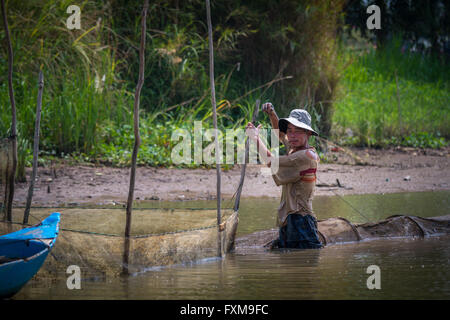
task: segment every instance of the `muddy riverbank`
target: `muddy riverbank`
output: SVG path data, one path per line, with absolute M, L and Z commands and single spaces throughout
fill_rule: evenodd
M 444 190 L 450 190 L 450 148 L 438 150 L 425 150 L 409 148 L 381 149 L 351 149 L 353 156 L 341 151 L 329 152 L 327 156 L 329 163 L 322 162 L 319 167 L 316 195 L 387 193 Z M 59 162 L 51 167 L 39 167 L 33 200 L 33 206 L 45 206 L 89 203 L 98 204 L 125 203 L 129 186 L 129 168 L 115 168 L 106 166 L 84 165 L 70 166 Z M 135 200 L 191 200 L 216 199 L 216 169 L 189 169 L 138 167 L 136 181 Z M 248 165 L 242 197 L 279 197 L 282 189 L 275 185 L 270 175 L 266 174 L 263 165 Z M 233 169 L 222 172 L 222 194 L 225 199 L 231 198 L 237 187 L 240 175 L 240 166 L 236 165 Z M 16 185 L 15 198 L 16 205 L 25 205 L 28 188 L 28 182 Z M 26 170 L 29 175 L 31 169 Z

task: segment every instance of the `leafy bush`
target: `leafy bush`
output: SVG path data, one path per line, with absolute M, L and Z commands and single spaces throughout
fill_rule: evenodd
M 435 136 L 429 133 L 425 132 L 419 132 L 421 133 L 412 134 L 408 136 L 401 138 L 392 137 L 388 143 L 394 145 L 399 145 L 407 147 L 423 148 L 427 148 L 438 149 L 447 146 L 447 142 L 445 138 L 439 136 Z

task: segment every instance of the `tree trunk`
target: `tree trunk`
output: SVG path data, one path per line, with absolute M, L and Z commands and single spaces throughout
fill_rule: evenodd
M 7 184 L 8 196 L 6 200 L 6 221 L 12 221 L 12 205 L 14 197 L 14 193 L 15 175 L 17 164 L 17 143 L 16 120 L 16 111 L 14 94 L 12 78 L 13 72 L 13 53 L 9 31 L 6 10 L 4 0 L 1 0 L 1 4 L 3 20 L 6 37 L 7 44 L 8 48 L 8 75 L 9 95 L 11 104 L 12 120 L 11 128 L 12 150 L 12 156 L 13 158 L 11 172 L 8 181 L 4 182 Z

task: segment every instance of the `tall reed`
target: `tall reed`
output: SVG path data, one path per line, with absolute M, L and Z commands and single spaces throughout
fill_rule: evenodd
M 35 85 L 38 73 L 41 67 L 46 77 L 46 90 L 43 98 L 42 135 L 41 143 L 43 151 L 59 155 L 75 152 L 89 152 L 97 142 L 97 131 L 104 121 L 111 120 L 118 124 L 128 118 L 130 99 L 117 74 L 121 61 L 117 60 L 116 48 L 116 35 L 108 25 L 108 19 L 102 20 L 108 10 L 108 4 L 92 1 L 85 1 L 81 7 L 82 13 L 82 30 L 69 30 L 65 25 L 68 15 L 66 11 L 71 1 L 52 1 L 38 2 L 8 1 L 10 18 L 13 22 L 11 28 L 13 43 L 16 54 L 14 69 L 16 73 L 14 86 L 17 93 L 18 119 L 23 147 L 32 140 L 34 129 L 34 118 L 37 89 Z M 4 109 L 7 105 L 5 101 L 5 88 L 2 81 L 0 88 L 0 135 L 5 136 L 9 129 L 10 121 Z M 0 67 L 0 75 L 6 74 L 3 63 Z

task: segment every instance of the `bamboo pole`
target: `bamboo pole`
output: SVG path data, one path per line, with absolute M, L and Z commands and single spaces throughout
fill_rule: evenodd
M 5 5 L 4 0 L 1 0 L 1 5 L 2 11 L 3 21 L 8 49 L 8 75 L 9 95 L 11 104 L 12 120 L 11 128 L 12 150 L 13 155 L 12 167 L 9 181 L 4 181 L 9 191 L 8 194 L 8 198 L 6 201 L 6 221 L 12 221 L 12 205 L 14 197 L 14 193 L 15 175 L 17 164 L 17 142 L 16 119 L 16 110 L 14 94 L 12 78 L 13 72 L 13 53 L 10 36 Z
M 246 139 L 244 164 L 241 168 L 241 173 L 240 180 L 239 182 L 234 205 L 233 209 L 236 213 L 239 210 L 240 198 L 242 191 L 245 177 L 246 167 L 247 164 L 249 160 L 249 145 L 250 141 L 248 136 Z M 259 98 L 256 102 L 256 106 L 252 117 L 252 123 L 255 123 L 257 118 L 260 106 L 260 101 Z
M 41 69 L 39 73 L 38 88 L 38 92 L 36 113 L 35 128 L 34 140 L 33 153 L 33 163 L 32 174 L 29 188 L 27 198 L 26 208 L 24 214 L 23 220 L 23 224 L 27 224 L 30 211 L 36 176 L 37 170 L 37 166 L 39 147 L 39 136 L 41 115 L 42 103 L 42 95 L 44 84 L 44 77 Z
M 132 160 L 130 178 L 130 182 L 128 198 L 127 202 L 126 215 L 125 240 L 124 244 L 123 267 L 123 274 L 125 275 L 129 274 L 129 267 L 130 235 L 131 227 L 132 209 L 134 194 L 136 166 L 138 150 L 140 145 L 139 122 L 139 113 L 140 95 L 144 81 L 145 54 L 146 34 L 146 21 L 148 6 L 148 0 L 145 0 L 144 6 L 142 11 L 141 26 L 141 33 L 139 55 L 140 62 L 139 65 L 139 75 L 135 93 L 134 110 L 134 131 L 135 141 L 132 156 Z
M 211 16 L 210 1 L 206 0 L 207 18 L 208 29 L 209 47 L 209 61 L 210 77 L 211 95 L 211 99 L 213 110 L 213 121 L 215 132 L 215 147 L 216 165 L 217 187 L 217 215 L 218 237 L 218 256 L 221 257 L 223 256 L 222 244 L 221 235 L 222 232 L 221 227 L 221 169 L 220 160 L 221 150 L 219 150 L 218 135 L 217 122 L 216 101 L 215 92 L 214 69 L 214 55 L 213 42 L 212 27 Z

